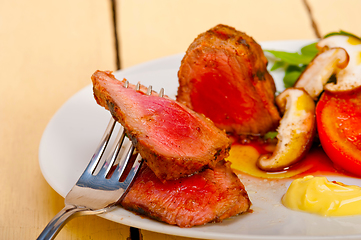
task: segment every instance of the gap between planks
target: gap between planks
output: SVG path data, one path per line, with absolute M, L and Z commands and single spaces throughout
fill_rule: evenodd
M 115 53 L 116 58 L 116 60 L 115 58 L 117 70 L 121 69 L 122 65 L 121 63 L 120 52 L 120 46 L 119 39 L 120 39 L 118 35 L 117 26 L 118 15 L 117 14 L 117 0 L 109 0 L 111 1 L 112 13 L 113 26 L 114 42 L 116 54 Z
M 303 4 L 304 4 L 308 13 L 308 15 L 310 19 L 312 26 L 314 32 L 317 38 L 322 38 L 322 37 L 318 29 L 318 27 L 314 19 L 310 6 L 307 1 L 308 0 L 303 0 Z

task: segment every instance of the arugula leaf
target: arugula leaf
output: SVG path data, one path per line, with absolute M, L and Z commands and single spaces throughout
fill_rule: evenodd
M 278 134 L 278 132 L 274 131 L 269 131 L 271 132 L 267 132 L 264 136 L 264 139 L 274 139 Z
M 284 86 L 287 88 L 292 87 L 298 79 L 299 77 L 307 66 L 308 65 L 302 65 L 301 67 L 293 65 L 289 65 L 286 69 L 285 71 L 285 75 L 283 80 L 284 82 Z
M 302 55 L 298 53 L 293 53 L 281 51 L 269 50 L 263 50 L 271 53 L 277 58 L 278 58 L 286 63 L 293 65 L 306 64 L 307 64 L 314 58 L 310 57 L 312 56 Z
M 324 38 L 325 38 L 336 35 L 343 35 L 352 37 L 356 38 L 361 41 L 361 38 L 360 37 L 348 32 L 341 30 L 338 32 L 332 32 L 325 35 Z
M 317 42 L 305 46 L 301 49 L 300 53 L 298 52 L 290 53 L 290 52 L 270 50 L 263 50 L 272 54 L 278 59 L 274 64 L 271 69 L 271 71 L 281 68 L 285 68 L 285 75 L 283 79 L 285 89 L 286 88 L 292 87 L 302 72 L 318 53 L 318 50 L 316 46 Z
M 293 86 L 301 74 L 301 72 L 299 71 L 288 71 L 290 72 L 285 72 L 285 75 L 283 80 L 284 82 L 284 87 L 287 88 L 293 87 Z
M 309 56 L 313 58 L 317 55 L 319 51 L 316 46 L 317 44 L 317 42 L 313 43 L 312 43 L 301 48 L 301 52 L 304 56 L 305 55 Z
M 270 70 L 273 71 L 279 68 L 285 67 L 286 63 L 282 61 L 276 61 Z

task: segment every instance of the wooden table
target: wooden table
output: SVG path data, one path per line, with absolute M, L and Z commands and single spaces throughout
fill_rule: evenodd
M 49 1 L 45 0 L 0 1 L 0 94 L 1 98 L 0 107 L 0 239 L 35 239 L 51 218 L 63 207 L 64 201 L 47 183 L 41 174 L 38 162 L 38 152 L 40 139 L 47 124 L 53 115 L 65 101 L 82 88 L 90 83 L 90 76 L 96 69 L 113 70 L 129 67 L 152 59 L 183 52 L 198 34 L 220 23 L 227 24 L 247 33 L 257 41 L 300 39 L 314 39 L 331 31 L 345 30 L 359 35 L 361 31 L 359 12 L 361 8 L 361 0 L 259 0 L 255 1 L 241 0 L 194 0 L 190 1 L 178 0 L 123 1 L 79 0 Z M 109 221 L 97 216 L 77 218 L 69 222 L 58 235 L 57 239 L 137 239 L 141 236 L 143 240 L 156 239 L 187 239 L 141 230 L 130 235 L 130 227 Z

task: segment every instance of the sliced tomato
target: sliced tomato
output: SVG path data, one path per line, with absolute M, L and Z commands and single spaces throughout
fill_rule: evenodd
M 361 90 L 347 93 L 337 94 L 326 92 L 323 93 L 316 107 L 317 129 L 322 146 L 328 156 L 335 164 L 352 173 L 361 176 Z

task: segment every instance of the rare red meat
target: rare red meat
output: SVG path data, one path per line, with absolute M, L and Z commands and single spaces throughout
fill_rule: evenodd
M 197 225 L 201 225 L 210 222 L 219 222 L 226 218 L 248 211 L 251 204 L 246 191 L 239 179 L 232 171 L 229 162 L 221 161 L 217 163 L 214 169 L 207 169 L 197 174 L 184 178 L 164 182 L 160 181 L 150 169 L 144 165 L 127 195 L 121 203 L 124 208 L 146 215 L 157 220 L 182 227 L 191 227 Z
M 229 140 L 224 132 L 216 127 L 210 120 L 179 103 L 167 97 L 149 96 L 140 91 L 137 91 L 132 88 L 124 88 L 124 82 L 118 80 L 109 72 L 96 71 L 92 76 L 94 96 L 98 104 L 110 110 L 114 118 L 124 126 L 127 134 L 143 158 L 158 178 L 165 180 L 175 179 L 193 174 L 201 170 L 207 166 L 214 167 L 218 161 L 223 159 L 228 156 L 230 145 Z
M 219 25 L 204 33 L 200 34 L 189 47 L 182 61 L 180 69 L 178 73 L 179 83 L 177 100 L 197 112 L 202 113 L 213 121 L 219 128 L 224 129 L 228 132 L 245 135 L 249 134 L 254 135 L 264 134 L 277 127 L 280 117 L 274 101 L 275 87 L 273 79 L 266 69 L 267 61 L 260 46 L 250 37 L 245 34 L 225 25 Z

